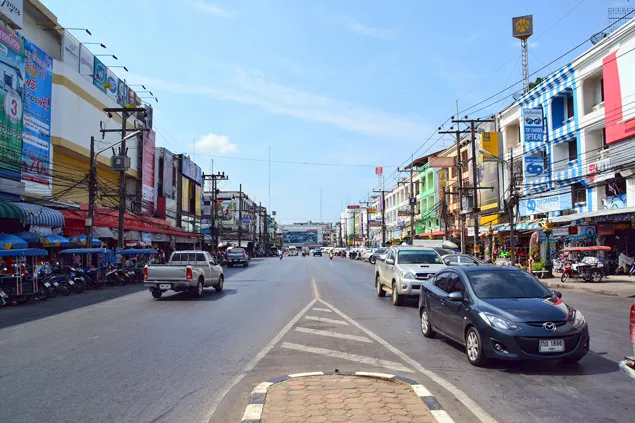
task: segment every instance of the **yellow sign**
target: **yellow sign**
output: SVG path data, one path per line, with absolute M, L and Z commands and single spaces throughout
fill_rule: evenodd
M 484 215 L 480 217 L 480 226 L 495 225 L 500 224 L 501 216 L 503 215 L 497 214 L 493 214 L 491 215 Z
M 439 198 L 442 198 L 444 194 L 445 189 L 447 188 L 448 182 L 448 171 L 446 170 L 440 170 L 437 172 L 438 194 Z
M 493 156 L 498 156 L 499 152 L 499 132 L 482 132 L 481 135 L 481 148 L 490 154 L 483 154 L 483 158 L 489 158 Z
M 377 213 L 377 209 L 375 208 L 367 208 L 367 214 L 375 214 Z
M 525 39 L 530 37 L 533 33 L 533 15 L 526 15 L 512 18 L 512 31 L 513 37 L 521 39 Z

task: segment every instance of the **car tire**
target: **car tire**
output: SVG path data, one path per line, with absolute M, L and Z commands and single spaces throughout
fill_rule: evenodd
M 197 285 L 194 289 L 193 291 L 193 295 L 195 298 L 199 298 L 202 297 L 203 293 L 203 286 L 204 288 L 203 279 L 201 278 L 199 278 Z
M 387 292 L 383 290 L 382 285 L 380 281 L 380 277 L 378 273 L 376 276 L 376 284 L 375 282 L 377 295 L 379 297 L 385 297 L 386 293 Z
M 420 313 L 421 331 L 424 337 L 429 338 L 434 338 L 436 334 L 436 333 L 432 328 L 426 308 L 422 308 L 421 312 Z
M 595 270 L 590 273 L 590 281 L 593 282 L 598 283 L 602 281 L 603 276 L 602 272 L 598 270 Z
M 249 263 L 247 262 L 245 262 L 244 267 L 248 267 Z
M 374 265 L 376 261 L 376 260 L 372 255 L 369 259 L 369 263 Z
M 216 292 L 222 292 L 224 287 L 224 276 L 220 274 L 219 281 L 215 287 L 214 285 Z
M 162 297 L 163 292 L 161 290 L 155 289 L 153 289 L 149 292 L 151 292 L 153 298 L 158 299 Z
M 478 367 L 482 367 L 487 362 L 487 358 L 483 352 L 481 337 L 478 331 L 475 327 L 471 327 L 466 333 L 465 340 L 466 350 L 466 354 L 470 363 L 471 364 Z
M 392 302 L 394 306 L 401 306 L 403 302 L 403 298 L 399 295 L 397 288 L 397 284 L 393 282 L 392 287 Z

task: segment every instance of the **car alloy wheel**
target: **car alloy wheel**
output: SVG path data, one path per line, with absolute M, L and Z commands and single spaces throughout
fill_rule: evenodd
M 427 311 L 424 309 L 421 314 L 421 330 L 423 335 L 425 336 L 428 334 L 429 328 L 429 324 Z
M 469 331 L 467 338 L 467 355 L 471 362 L 475 362 L 478 359 L 480 347 L 480 343 L 477 334 L 473 331 Z

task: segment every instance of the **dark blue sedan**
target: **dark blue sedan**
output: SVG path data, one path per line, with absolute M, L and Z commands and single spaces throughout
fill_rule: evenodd
M 481 366 L 490 358 L 513 360 L 547 360 L 560 359 L 570 362 L 577 362 L 588 353 L 590 340 L 586 321 L 581 312 L 562 302 L 560 293 L 550 290 L 534 277 L 517 268 L 500 266 L 479 266 L 475 267 L 453 267 L 439 272 L 430 280 L 424 283 L 420 292 L 419 305 L 422 332 L 425 337 L 432 338 L 438 333 L 465 346 L 468 359 L 472 365 Z

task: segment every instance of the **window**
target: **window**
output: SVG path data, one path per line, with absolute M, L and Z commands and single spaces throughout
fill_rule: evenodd
M 575 161 L 577 158 L 577 139 L 574 138 L 574 139 L 568 142 L 568 156 L 570 161 Z
M 602 143 L 602 147 L 605 148 L 607 147 L 606 138 L 606 128 L 603 128 L 601 134 Z
M 447 257 L 443 260 L 452 264 L 458 264 L 459 262 L 459 256 L 455 255 L 452 255 Z
M 203 262 L 208 261 L 205 259 L 205 255 L 202 253 L 196 253 L 196 262 Z
M 398 253 L 398 260 L 400 264 L 442 264 L 439 255 L 433 250 L 416 250 L 400 250 Z
M 176 261 L 181 261 L 181 253 L 173 253 L 171 260 L 171 261 L 178 262 Z
M 574 204 L 579 203 L 584 203 L 587 201 L 586 192 L 586 188 L 579 183 L 573 185 L 572 190 L 573 198 L 573 202 Z
M 604 102 L 604 82 L 603 77 L 600 81 L 600 87 L 601 101 Z
M 464 297 L 465 295 L 465 287 L 463 282 L 458 274 L 454 273 L 452 273 L 449 279 L 448 288 L 447 292 L 449 293 L 456 292 L 460 292 Z
M 5 90 L 7 87 L 12 88 L 13 88 L 13 79 L 12 75 L 8 74 L 5 71 L 4 76 L 4 80 Z
M 477 271 L 473 272 L 469 272 L 468 277 L 475 295 L 480 298 L 484 299 L 509 298 L 548 298 L 553 295 L 544 285 L 532 276 L 522 271 Z
M 442 273 L 436 276 L 436 279 L 434 283 L 435 286 L 445 292 L 449 289 L 450 273 L 448 272 L 445 273 Z
M 566 119 L 570 119 L 570 118 L 574 117 L 574 101 L 573 96 L 567 96 L 566 101 Z

